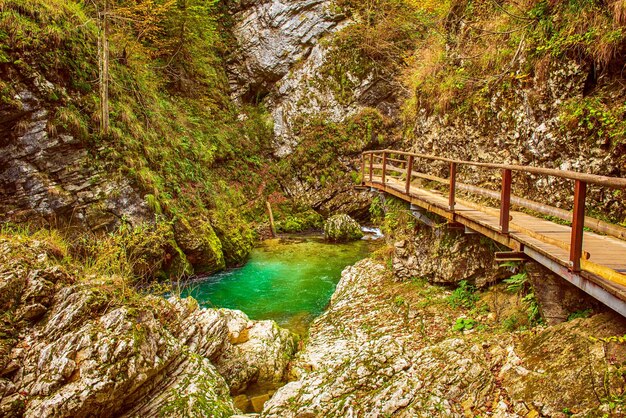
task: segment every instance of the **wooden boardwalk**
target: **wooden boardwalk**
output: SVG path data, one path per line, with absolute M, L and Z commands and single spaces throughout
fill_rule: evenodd
M 469 190 L 486 197 L 493 197 L 495 192 L 477 187 L 457 183 L 456 166 L 462 164 L 473 165 L 477 163 L 449 160 L 441 158 L 390 150 L 363 153 L 363 186 L 393 195 L 410 203 L 414 210 L 435 213 L 454 225 L 462 225 L 469 230 L 482 234 L 509 248 L 511 252 L 498 254 L 506 258 L 509 253 L 511 259 L 533 259 L 626 317 L 626 241 L 620 238 L 626 236 L 625 228 L 584 217 L 585 186 L 587 182 L 612 187 L 614 181 L 610 178 L 563 171 L 549 170 L 549 175 L 572 179 L 576 182 L 575 201 L 579 203 L 572 214 L 558 209 L 511 196 L 511 170 L 524 171 L 522 167 L 508 168 L 504 165 L 486 164 L 488 169 L 502 169 L 502 189 L 499 197 L 500 207 L 494 208 L 457 198 L 456 189 Z M 414 158 L 429 158 L 451 162 L 449 179 L 443 179 L 413 171 Z M 575 220 L 571 226 L 555 223 L 545 219 L 509 209 L 512 201 L 524 203 L 547 214 Z M 448 184 L 448 193 L 421 188 L 422 180 L 435 181 Z M 626 179 L 615 178 L 615 183 L 619 189 L 626 186 Z M 588 225 L 602 231 L 601 234 L 582 229 Z M 584 180 L 576 179 L 580 175 Z

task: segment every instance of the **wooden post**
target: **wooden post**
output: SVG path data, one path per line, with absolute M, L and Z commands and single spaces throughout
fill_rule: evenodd
M 362 160 L 361 175 L 362 177 L 361 182 L 362 186 L 365 182 L 365 156 L 366 155 L 362 154 Z
M 387 156 L 385 151 L 383 151 L 382 171 L 382 184 L 385 185 L 386 183 L 386 166 Z
M 410 195 L 410 189 L 412 177 L 412 172 L 414 160 L 414 158 L 411 154 L 408 158 L 407 167 L 406 179 L 406 183 L 405 190 L 407 195 Z
M 510 169 L 503 169 L 502 172 L 502 184 L 501 195 L 500 218 L 500 226 L 502 234 L 509 234 L 510 211 L 511 189 L 511 184 L 512 178 Z
M 583 243 L 583 234 L 585 211 L 586 187 L 586 183 L 580 180 L 576 180 L 574 194 L 574 208 L 573 212 L 570 251 L 570 269 L 574 272 L 581 272 L 581 262 Z
M 373 165 L 374 153 L 372 153 L 370 154 L 369 171 L 369 181 L 372 182 L 373 180 Z
M 269 215 L 270 223 L 270 228 L 272 236 L 273 237 L 275 238 L 276 236 L 276 231 L 274 223 L 274 219 L 272 210 L 271 205 L 269 201 L 266 201 L 268 211 Z
M 457 167 L 456 163 L 452 162 L 450 164 L 450 169 L 449 202 L 449 207 L 450 211 L 454 211 L 455 203 L 456 177 L 457 171 Z

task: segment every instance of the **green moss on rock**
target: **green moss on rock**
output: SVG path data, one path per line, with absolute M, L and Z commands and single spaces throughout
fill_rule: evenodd
M 324 235 L 326 240 L 336 242 L 343 242 L 357 240 L 363 237 L 360 226 L 356 221 L 346 214 L 339 214 L 331 217 L 324 223 Z
M 215 232 L 221 243 L 225 262 L 227 266 L 237 266 L 243 264 L 246 260 L 254 244 L 255 236 L 254 232 L 246 222 L 236 210 L 230 210 L 226 213 L 223 213 L 213 219 L 212 225 Z
M 189 262 L 194 268 L 197 273 L 213 273 L 223 269 L 226 265 L 222 248 L 222 244 L 215 231 L 208 220 L 201 218 L 195 218 L 188 220 L 183 218 L 177 220 L 174 224 L 175 238 L 178 245 L 185 254 Z

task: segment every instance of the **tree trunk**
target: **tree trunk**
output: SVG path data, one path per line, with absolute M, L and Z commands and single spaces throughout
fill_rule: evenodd
M 98 40 L 99 70 L 100 100 L 101 100 L 100 129 L 100 133 L 106 136 L 109 132 L 109 94 L 108 90 L 109 76 L 109 55 L 108 32 L 108 1 L 105 0 L 101 23 L 100 36 Z

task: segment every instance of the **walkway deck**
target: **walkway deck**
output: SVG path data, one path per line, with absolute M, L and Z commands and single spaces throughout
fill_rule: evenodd
M 624 228 L 584 218 L 584 187 L 582 197 L 582 208 L 575 208 L 574 219 L 579 218 L 571 227 L 556 223 L 518 211 L 509 210 L 511 196 L 510 191 L 510 172 L 503 172 L 503 182 L 500 208 L 492 208 L 457 198 L 454 190 L 458 188 L 476 189 L 479 194 L 493 195 L 492 191 L 456 183 L 456 164 L 474 165 L 476 163 L 448 160 L 452 163 L 450 180 L 413 172 L 413 158 L 431 158 L 445 161 L 441 158 L 388 150 L 377 152 L 364 153 L 363 162 L 363 185 L 395 196 L 408 202 L 414 206 L 443 217 L 453 224 L 459 224 L 484 235 L 507 247 L 517 254 L 523 255 L 538 262 L 626 317 L 626 241 L 614 236 L 602 235 L 583 229 L 583 224 L 598 224 L 603 232 L 622 237 L 626 232 Z M 427 190 L 414 184 L 417 177 L 449 183 L 451 191 L 447 194 L 434 190 Z M 572 249 L 572 245 L 579 246 L 580 258 Z M 507 167 L 490 163 L 487 168 L 498 168 Z M 581 173 L 562 172 L 547 174 L 552 175 L 567 173 L 575 176 Z M 546 206 L 545 210 L 552 213 L 560 210 Z M 616 179 L 620 189 L 625 179 Z M 375 164 L 374 158 L 382 159 L 382 164 Z M 598 182 L 606 182 L 607 177 L 599 177 Z M 404 162 L 398 158 L 399 154 L 407 157 Z M 594 182 L 588 175 L 584 175 L 586 181 Z M 366 157 L 369 153 L 369 167 L 368 171 Z M 581 195 L 576 195 L 579 202 Z

